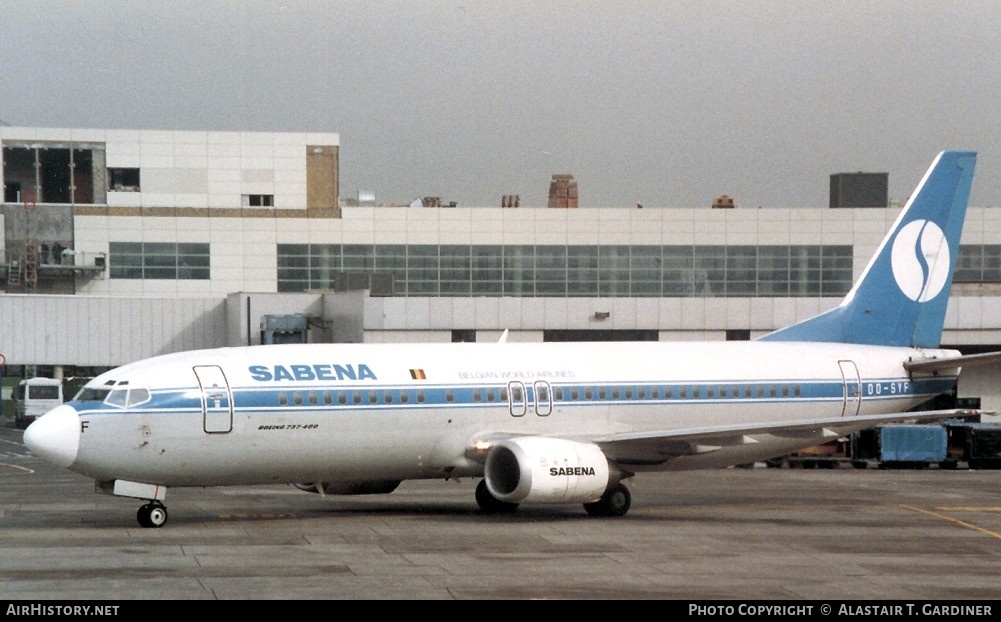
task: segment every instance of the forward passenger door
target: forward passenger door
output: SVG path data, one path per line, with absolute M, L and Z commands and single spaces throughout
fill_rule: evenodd
M 199 384 L 203 417 L 203 428 L 206 433 L 229 433 L 232 429 L 233 413 L 232 394 L 225 375 L 221 367 L 214 365 L 193 366 L 194 372 Z

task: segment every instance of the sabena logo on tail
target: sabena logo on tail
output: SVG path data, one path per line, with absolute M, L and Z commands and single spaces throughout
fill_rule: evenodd
M 939 347 L 952 281 L 954 261 L 959 252 L 959 244 L 969 197 L 976 157 L 975 152 L 943 151 L 935 160 L 854 285 L 838 307 L 764 336 L 761 340 L 830 342 L 911 347 Z
M 921 303 L 934 299 L 943 289 L 949 280 L 952 263 L 947 239 L 941 228 L 933 222 L 926 220 L 915 220 L 902 227 L 894 240 L 891 253 L 892 272 L 897 285 L 902 293 L 913 301 Z

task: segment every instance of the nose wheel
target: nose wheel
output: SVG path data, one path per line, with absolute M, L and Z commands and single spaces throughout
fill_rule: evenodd
M 158 528 L 163 526 L 166 522 L 168 518 L 167 508 L 160 502 L 155 500 L 141 506 L 137 513 L 137 520 L 141 527 L 148 528 Z

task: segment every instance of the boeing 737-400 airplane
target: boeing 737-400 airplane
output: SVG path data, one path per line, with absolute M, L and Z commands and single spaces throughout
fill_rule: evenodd
M 509 512 L 524 503 L 581 503 L 591 516 L 625 516 L 632 498 L 623 482 L 640 472 L 724 467 L 772 458 L 886 422 L 968 414 L 972 411 L 917 411 L 935 397 L 954 390 L 964 357 L 939 345 L 976 159 L 975 153 L 947 151 L 938 156 L 854 287 L 835 309 L 748 342 L 357 344 L 262 345 L 174 353 L 128 364 L 95 377 L 70 401 L 51 410 L 28 427 L 23 440 L 36 455 L 95 479 L 101 491 L 145 500 L 137 519 L 146 528 L 166 523 L 165 493 L 168 488 L 288 483 L 306 491 L 332 495 L 390 493 L 405 479 L 481 478 L 474 497 L 484 512 Z

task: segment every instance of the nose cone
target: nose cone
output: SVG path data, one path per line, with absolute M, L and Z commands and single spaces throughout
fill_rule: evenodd
M 24 443 L 34 454 L 60 467 L 69 467 L 76 459 L 80 442 L 80 420 L 74 407 L 64 404 L 56 407 L 30 424 L 24 433 Z

